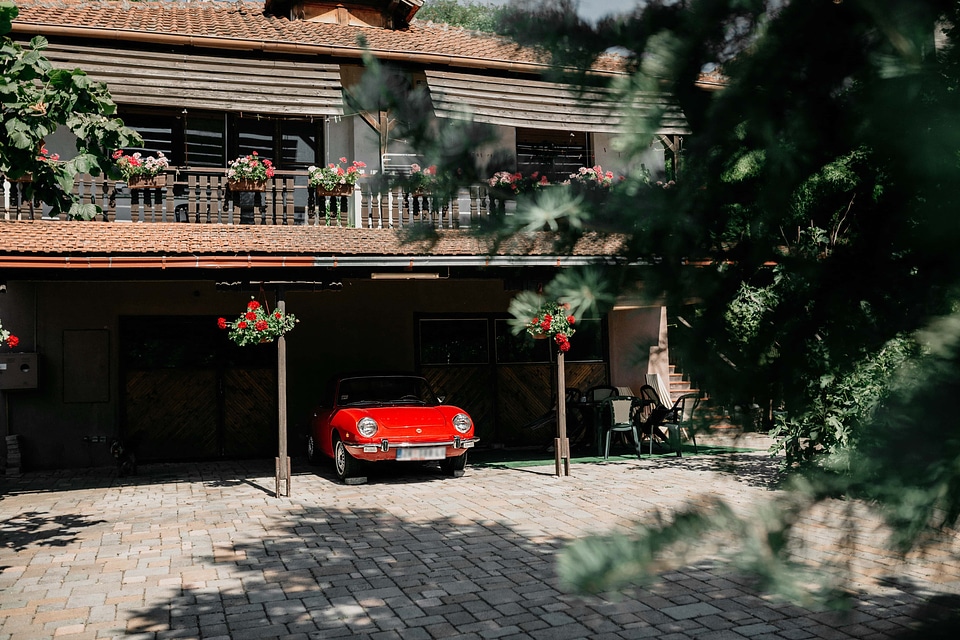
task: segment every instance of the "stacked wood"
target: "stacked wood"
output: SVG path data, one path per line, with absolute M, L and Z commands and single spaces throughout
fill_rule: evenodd
M 6 436 L 6 475 L 11 476 L 19 476 L 21 473 L 21 457 L 19 439 L 19 435 Z

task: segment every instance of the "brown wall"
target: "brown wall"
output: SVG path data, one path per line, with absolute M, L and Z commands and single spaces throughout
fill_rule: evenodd
M 8 291 L 0 297 L 0 316 L 5 327 L 22 339 L 17 351 L 39 353 L 37 389 L 0 392 L 0 432 L 20 435 L 25 468 L 64 468 L 114 464 L 108 444 L 120 434 L 123 412 L 119 341 L 120 316 L 202 316 L 236 318 L 250 298 L 250 292 L 220 292 L 213 280 L 172 282 L 8 282 Z M 288 386 L 287 392 L 291 455 L 301 454 L 296 438 L 328 377 L 342 370 L 414 370 L 414 314 L 419 313 L 505 313 L 515 292 L 505 290 L 498 280 L 374 281 L 345 279 L 342 291 L 291 291 L 286 294 L 286 308 L 300 319 L 300 324 L 287 337 Z M 615 319 L 617 377 L 642 362 L 627 357 L 623 339 L 638 339 L 648 354 L 651 339 L 656 344 L 659 327 L 646 314 Z M 624 323 L 637 325 L 624 334 Z M 268 304 L 276 305 L 272 294 Z

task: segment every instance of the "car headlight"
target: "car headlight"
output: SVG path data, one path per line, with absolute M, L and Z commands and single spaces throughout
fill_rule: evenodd
M 453 417 L 453 424 L 456 430 L 462 433 L 467 433 L 470 429 L 472 425 L 472 422 L 469 416 L 463 413 L 459 413 Z
M 363 417 L 357 424 L 358 433 L 365 437 L 371 437 L 378 431 L 378 423 L 372 418 L 368 417 Z

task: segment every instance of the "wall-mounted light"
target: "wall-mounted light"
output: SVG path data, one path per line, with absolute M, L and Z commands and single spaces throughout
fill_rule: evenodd
M 440 274 L 433 272 L 373 272 L 370 277 L 374 280 L 433 280 L 440 279 Z

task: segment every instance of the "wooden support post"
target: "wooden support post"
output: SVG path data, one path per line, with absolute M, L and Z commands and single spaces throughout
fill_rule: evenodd
M 286 355 L 285 336 L 281 335 L 277 340 L 278 350 L 278 398 L 279 428 L 278 437 L 279 449 L 276 461 L 276 497 L 291 497 L 290 459 L 288 456 L 287 439 L 286 374 Z M 279 285 L 277 291 L 277 308 L 280 312 L 285 313 L 285 306 L 283 285 Z
M 558 436 L 555 440 L 556 464 L 556 476 L 570 476 L 570 448 L 566 430 L 565 393 L 564 353 L 558 350 L 557 363 L 557 420 Z

